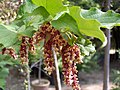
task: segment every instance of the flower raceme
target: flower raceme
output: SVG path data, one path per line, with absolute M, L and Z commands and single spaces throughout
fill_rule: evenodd
M 78 85 L 77 71 L 78 73 L 76 65 L 78 63 L 82 63 L 82 61 L 80 59 L 80 51 L 78 46 L 77 45 L 71 46 L 68 44 L 62 48 L 62 58 L 63 70 L 64 80 L 65 84 L 72 86 L 74 90 L 80 90 L 79 83 Z
M 2 50 L 2 54 L 7 54 L 14 58 L 15 59 L 19 58 L 18 57 L 18 55 L 16 54 L 14 49 L 12 48 L 3 48 Z
M 28 52 L 35 53 L 36 50 L 35 45 L 38 45 L 41 40 L 44 40 L 44 52 L 43 50 L 44 54 L 44 60 L 45 70 L 49 73 L 47 74 L 51 74 L 55 68 L 54 63 L 54 61 L 52 49 L 53 46 L 57 54 L 61 55 L 62 57 L 62 63 L 63 69 L 64 81 L 66 85 L 72 86 L 74 90 L 80 90 L 79 84 L 77 76 L 77 71 L 78 73 L 76 65 L 78 63 L 82 63 L 80 50 L 78 46 L 76 45 L 72 45 L 74 46 L 69 45 L 67 41 L 63 38 L 59 31 L 60 30 L 55 29 L 50 23 L 45 23 L 47 24 L 44 24 L 40 27 L 38 31 L 34 33 L 34 34 L 31 38 L 27 36 L 22 36 L 22 42 L 20 48 L 20 52 L 19 50 L 21 62 L 24 64 L 24 63 L 28 63 Z M 11 54 L 11 55 L 14 59 L 15 57 L 16 56 L 12 55 L 16 53 L 7 52 L 7 54 Z M 6 50 L 3 50 L 3 54 L 6 53 Z
M 41 29 L 38 31 L 42 32 L 43 36 L 44 37 L 41 37 L 45 39 L 44 46 L 44 59 L 45 57 L 44 63 L 46 67 L 45 68 L 48 72 L 50 75 L 55 68 L 54 66 L 54 62 L 52 50 L 52 46 L 54 47 L 56 52 L 57 52 L 62 56 L 62 60 L 63 70 L 64 80 L 65 84 L 72 86 L 74 90 L 80 90 L 79 84 L 77 76 L 77 71 L 78 73 L 76 65 L 78 63 L 82 63 L 81 57 L 80 57 L 81 55 L 79 47 L 76 45 L 70 46 L 66 40 L 64 39 L 63 38 L 59 31 L 55 29 L 55 28 L 50 25 L 50 23 L 48 23 L 46 24 L 39 28 Z
M 20 50 L 19 54 L 20 52 L 20 57 L 22 64 L 29 62 L 28 61 L 28 46 L 27 48 L 28 44 L 27 46 L 29 38 L 26 36 L 22 36 L 22 42 L 20 48 Z

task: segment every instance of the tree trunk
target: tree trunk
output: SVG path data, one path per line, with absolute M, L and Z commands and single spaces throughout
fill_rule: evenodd
M 110 36 L 110 30 L 106 29 L 107 43 L 106 47 L 105 48 L 105 53 L 104 66 L 104 75 L 103 86 L 103 90 L 110 90 L 109 85 L 109 73 L 110 69 L 109 71 L 110 63 L 110 53 L 109 55 L 110 47 L 110 42 L 111 44 L 110 39 L 111 39 Z M 106 11 L 110 9 L 110 6 L 111 0 L 104 0 L 104 6 L 103 10 Z
M 105 48 L 105 54 L 104 67 L 104 75 L 103 86 L 103 90 L 109 90 L 109 74 L 110 60 L 110 53 L 109 55 L 110 47 L 110 30 L 106 30 L 106 34 L 108 42 L 106 47 Z

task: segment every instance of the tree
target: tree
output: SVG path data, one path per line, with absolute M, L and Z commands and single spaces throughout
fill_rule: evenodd
M 111 28 L 116 25 L 120 25 L 119 18 L 120 20 L 120 15 L 115 13 L 111 11 L 105 12 L 103 12 L 96 8 L 92 8 L 89 10 L 82 10 L 77 6 L 73 6 L 69 7 L 62 4 L 62 0 L 52 0 L 51 2 L 48 0 L 45 1 L 41 0 L 32 0 L 34 4 L 33 4 L 28 0 L 25 4 L 21 6 L 18 14 L 16 20 L 9 25 L 0 24 L 1 31 L 0 36 L 0 42 L 2 45 L 2 50 L 3 54 L 10 54 L 14 59 L 16 55 L 14 52 L 10 53 L 12 52 L 10 51 L 15 51 L 9 47 L 12 46 L 15 50 L 15 46 L 19 47 L 20 48 L 16 50 L 18 55 L 19 53 L 19 58 L 17 59 L 20 59 L 22 64 L 27 64 L 27 66 L 29 61 L 28 58 L 28 53 L 34 53 L 35 49 L 35 46 L 37 46 L 41 40 L 44 40 L 44 46 L 43 44 L 44 50 L 44 56 L 45 60 L 44 61 L 46 68 L 45 68 L 48 72 L 50 75 L 54 69 L 54 62 L 53 58 L 52 47 L 54 47 L 56 52 L 58 52 L 60 56 L 62 56 L 63 69 L 64 77 L 64 81 L 67 85 L 71 85 L 72 86 L 74 90 L 76 89 L 80 90 L 77 80 L 77 75 L 76 77 L 77 72 L 76 68 L 76 64 L 82 62 L 81 58 L 80 60 L 81 54 L 79 53 L 84 53 L 85 56 L 85 51 L 80 51 L 80 48 L 82 48 L 81 50 L 84 48 L 84 44 L 89 47 L 91 44 L 90 40 L 86 38 L 89 36 L 94 37 L 99 39 L 103 42 L 103 46 L 105 46 L 107 42 L 104 34 L 100 29 L 100 27 L 107 28 Z M 111 19 L 107 19 L 105 18 L 110 18 L 113 17 L 111 21 Z M 92 50 L 88 49 L 89 52 L 92 52 Z M 117 18 L 119 21 L 116 21 Z

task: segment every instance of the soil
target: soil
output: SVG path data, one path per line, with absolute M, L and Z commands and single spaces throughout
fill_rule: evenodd
M 78 75 L 80 83 L 80 85 L 82 89 L 83 90 L 103 90 L 103 69 L 98 69 L 100 70 L 95 70 L 90 72 L 90 73 L 83 72 L 79 72 Z M 20 77 L 18 74 L 14 75 L 12 74 L 11 76 L 10 74 L 7 80 L 7 89 L 5 90 L 26 90 L 24 89 L 23 80 L 25 78 Z M 71 87 L 62 86 L 62 90 L 72 90 Z M 110 81 L 109 86 L 110 84 L 110 89 L 112 89 L 112 87 L 116 86 Z M 54 86 L 50 86 L 50 89 L 48 90 L 55 90 Z M 114 66 L 112 65 L 111 65 L 112 67 Z
M 99 71 L 92 71 L 91 73 L 87 73 L 83 72 L 79 74 L 81 75 L 79 75 L 80 77 L 80 81 L 82 90 L 103 90 L 103 71 L 101 70 Z M 110 86 L 110 88 L 111 90 L 114 85 L 113 85 L 111 81 L 109 84 Z
M 89 73 L 83 72 L 79 72 L 79 76 L 80 80 L 79 78 L 81 89 L 82 90 L 103 90 L 103 71 L 101 70 L 97 71 L 93 71 Z M 61 89 L 64 90 L 72 90 L 72 88 L 71 87 L 67 87 L 65 86 Z M 111 90 L 114 86 L 111 81 L 110 83 L 109 86 L 110 84 L 110 88 Z M 50 90 L 56 90 L 54 88 L 50 88 Z

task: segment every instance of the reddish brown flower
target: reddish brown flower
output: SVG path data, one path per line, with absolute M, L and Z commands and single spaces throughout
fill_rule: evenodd
M 15 59 L 19 58 L 18 57 L 18 55 L 16 54 L 14 49 L 12 48 L 3 48 L 2 50 L 2 54 L 7 54 L 14 58 Z
M 22 63 L 27 63 L 28 61 L 28 42 L 29 38 L 27 36 L 23 36 L 22 38 L 22 42 L 20 48 L 20 58 Z
M 77 76 L 77 71 L 78 73 L 76 65 L 77 63 L 81 63 L 82 62 L 80 58 L 80 51 L 77 45 L 71 46 L 68 44 L 62 48 L 62 56 L 63 70 L 64 80 L 65 84 L 66 84 L 73 87 L 74 90 L 80 90 L 79 84 Z
M 37 53 L 36 52 L 35 43 L 33 37 L 31 39 L 30 37 L 28 41 L 29 45 L 29 52 L 31 52 L 33 54 Z

